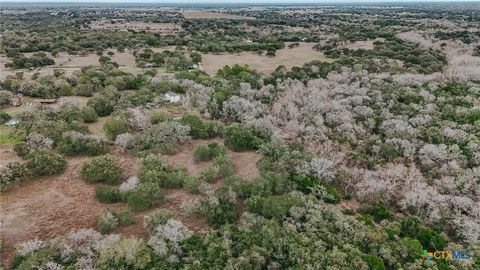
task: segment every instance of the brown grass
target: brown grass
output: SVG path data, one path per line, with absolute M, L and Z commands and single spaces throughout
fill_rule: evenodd
M 246 64 L 265 74 L 268 74 L 275 70 L 279 65 L 283 65 L 289 69 L 295 66 L 301 66 L 306 63 L 314 60 L 333 61 L 333 59 L 325 57 L 322 53 L 312 49 L 313 43 L 300 43 L 299 46 L 291 49 L 285 48 L 277 51 L 275 57 L 269 57 L 248 52 L 242 52 L 238 54 L 223 54 L 219 55 L 207 54 L 202 54 L 202 66 L 205 71 L 210 74 L 213 75 L 220 69 L 227 65 L 242 64 Z
M 241 16 L 223 13 L 221 12 L 215 12 L 200 10 L 186 10 L 184 11 L 183 12 L 183 16 L 187 19 L 256 19 L 253 17 Z
M 212 165 L 212 161 L 200 162 L 195 162 L 193 157 L 196 147 L 200 145 L 207 145 L 214 142 L 221 144 L 223 144 L 223 138 L 215 138 L 206 140 L 198 139 L 182 146 L 181 150 L 176 154 L 168 157 L 169 165 L 174 166 L 178 165 L 181 166 L 185 166 L 191 175 L 199 176 L 201 172 Z M 228 150 L 228 154 L 232 159 L 236 168 L 236 175 L 241 177 L 246 180 L 249 180 L 260 175 L 256 163 L 260 159 L 260 155 L 254 151 L 239 152 L 235 152 Z
M 19 187 L 1 194 L 0 209 L 1 238 L 3 245 L 1 256 L 5 263 L 9 263 L 15 249 L 15 245 L 29 239 L 45 239 L 54 237 L 71 231 L 95 226 L 96 218 L 105 208 L 120 209 L 122 204 L 106 205 L 95 200 L 94 194 L 95 186 L 88 184 L 81 180 L 78 174 L 81 164 L 89 159 L 89 157 L 68 158 L 68 165 L 65 173 L 55 176 L 45 177 L 23 184 Z M 124 154 L 119 150 L 113 147 L 112 152 L 117 158 L 124 171 L 121 177 L 127 177 L 136 174 L 137 168 L 136 159 Z
M 76 157 L 68 159 L 68 166 L 65 173 L 56 176 L 44 177 L 23 184 L 9 191 L 2 193 L 0 199 L 0 227 L 3 246 L 0 254 L 4 263 L 9 266 L 13 257 L 16 245 L 30 239 L 47 239 L 83 228 L 91 228 L 95 226 L 97 216 L 105 209 L 109 208 L 118 211 L 124 206 L 120 203 L 114 204 L 104 204 L 95 200 L 95 185 L 86 184 L 78 174 L 81 165 L 91 157 Z M 165 193 L 167 201 L 158 207 L 168 209 L 192 231 L 197 232 L 209 229 L 204 219 L 197 214 L 187 215 L 180 211 L 180 204 L 187 199 L 199 199 L 203 196 L 199 194 L 191 194 L 182 189 L 167 189 Z M 211 162 L 196 163 L 193 159 L 193 153 L 197 145 L 206 145 L 212 142 L 223 143 L 223 139 L 217 138 L 208 140 L 195 140 L 188 144 L 183 145 L 181 151 L 175 155 L 168 157 L 169 165 L 185 165 L 190 174 L 197 175 L 204 169 L 211 165 Z M 256 164 L 259 158 L 259 154 L 253 151 L 237 153 L 228 151 L 236 166 L 236 174 L 248 180 L 258 176 L 259 174 Z M 138 169 L 138 162 L 136 158 L 126 154 L 120 148 L 112 147 L 109 152 L 116 157 L 124 171 L 122 179 L 136 174 Z M 135 213 L 135 224 L 117 229 L 114 233 L 120 233 L 127 236 L 147 237 L 147 233 L 143 226 L 143 218 L 156 209 L 150 209 L 146 211 Z M 0 148 L 0 164 L 20 159 L 16 156 L 11 148 Z M 100 134 L 90 125 L 90 129 L 96 134 Z M 218 187 L 222 185 L 221 181 L 212 185 Z

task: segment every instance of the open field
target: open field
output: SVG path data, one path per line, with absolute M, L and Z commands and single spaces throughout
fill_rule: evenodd
M 128 30 L 137 31 L 145 31 L 166 34 L 175 34 L 181 31 L 182 29 L 181 25 L 172 23 L 159 23 L 136 21 L 112 20 L 103 20 L 99 21 L 94 21 L 90 23 L 90 27 L 93 29 L 109 30 L 122 31 L 130 31 Z
M 184 10 L 182 14 L 187 19 L 247 19 L 251 20 L 252 19 L 256 19 L 253 17 L 241 16 L 223 13 L 221 12 L 216 12 L 201 10 Z
M 315 60 L 319 60 L 329 62 L 333 61 L 333 59 L 325 57 L 323 53 L 313 50 L 311 46 L 315 45 L 311 43 L 300 43 L 300 45 L 291 49 L 287 48 L 277 50 L 275 58 L 248 52 L 244 52 L 237 54 L 221 54 L 217 55 L 211 54 L 202 54 L 202 68 L 208 73 L 213 75 L 218 70 L 227 65 L 242 64 L 246 64 L 265 74 L 271 73 L 273 71 L 280 65 L 284 65 L 288 69 L 295 66 L 301 66 L 306 63 Z

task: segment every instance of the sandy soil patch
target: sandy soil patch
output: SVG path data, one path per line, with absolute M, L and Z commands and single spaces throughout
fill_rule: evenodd
M 168 157 L 169 166 L 185 166 L 187 169 L 190 175 L 200 176 L 201 172 L 212 165 L 212 161 L 202 162 L 195 162 L 193 157 L 196 147 L 200 145 L 207 145 L 214 142 L 223 145 L 223 138 L 215 138 L 207 140 L 197 139 L 191 142 L 183 145 L 180 151 L 176 154 Z M 256 151 L 234 152 L 229 150 L 228 153 L 234 162 L 236 169 L 236 174 L 246 180 L 249 180 L 260 175 L 256 163 L 260 159 L 260 155 Z
M 106 138 L 106 135 L 103 129 L 103 125 L 105 124 L 107 120 L 111 118 L 111 116 L 106 116 L 104 117 L 99 117 L 96 122 L 88 124 L 88 128 L 91 133 L 95 135 L 99 136 L 103 138 Z
M 127 51 L 123 52 L 119 52 L 115 50 L 110 50 L 115 53 L 111 58 L 114 62 L 117 62 L 120 66 L 124 67 L 135 68 L 136 66 L 135 58 L 133 54 Z M 104 55 L 105 55 L 109 56 L 105 53 Z
M 228 14 L 221 12 L 217 12 L 201 10 L 186 10 L 182 13 L 185 19 L 256 19 L 253 17 L 243 16 Z
M 374 49 L 374 45 L 373 43 L 378 40 L 379 41 L 385 40 L 383 39 L 376 39 L 376 40 L 358 41 L 341 46 L 341 48 L 346 48 L 355 50 L 357 49 L 361 49 L 370 50 Z
M 315 45 L 312 43 L 300 43 L 299 46 L 291 49 L 285 48 L 277 51 L 275 57 L 266 57 L 266 56 L 248 52 L 244 52 L 237 54 L 224 54 L 220 55 L 206 54 L 202 54 L 202 68 L 208 73 L 212 75 L 216 74 L 217 70 L 222 69 L 225 65 L 246 64 L 265 74 L 268 74 L 275 70 L 279 65 L 283 65 L 289 69 L 295 66 L 301 66 L 306 63 L 315 60 L 327 61 L 328 62 L 334 61 L 334 59 L 328 58 L 322 53 L 311 49 Z
M 95 54 L 89 54 L 84 56 L 76 55 L 72 55 L 68 56 L 68 61 L 67 61 L 61 66 L 67 68 L 75 67 L 79 67 L 79 68 L 92 65 L 93 66 L 100 66 L 100 64 L 98 60 L 99 58 L 100 57 Z
M 17 162 L 21 161 L 21 158 L 17 156 L 15 152 L 11 146 L 0 146 L 0 168 L 1 168 L 12 162 Z

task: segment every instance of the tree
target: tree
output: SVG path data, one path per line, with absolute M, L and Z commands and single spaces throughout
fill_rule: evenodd
M 103 129 L 105 133 L 110 140 L 115 140 L 118 135 L 130 132 L 131 130 L 130 126 L 128 122 L 128 121 L 119 118 L 113 117 L 115 118 L 111 118 L 106 121 L 103 127 Z
M 255 149 L 259 146 L 259 139 L 255 136 L 251 130 L 240 124 L 234 123 L 224 128 L 224 134 L 225 140 L 224 142 L 226 146 L 234 151 L 243 151 Z

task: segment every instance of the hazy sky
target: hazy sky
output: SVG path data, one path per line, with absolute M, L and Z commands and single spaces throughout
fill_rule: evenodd
M 384 1 L 376 0 L 0 0 L 0 3 L 5 2 L 74 2 L 78 3 L 85 2 L 99 2 L 122 3 L 339 3 L 368 2 L 480 2 L 480 0 L 451 0 L 447 1 L 443 0 L 382 0 Z

